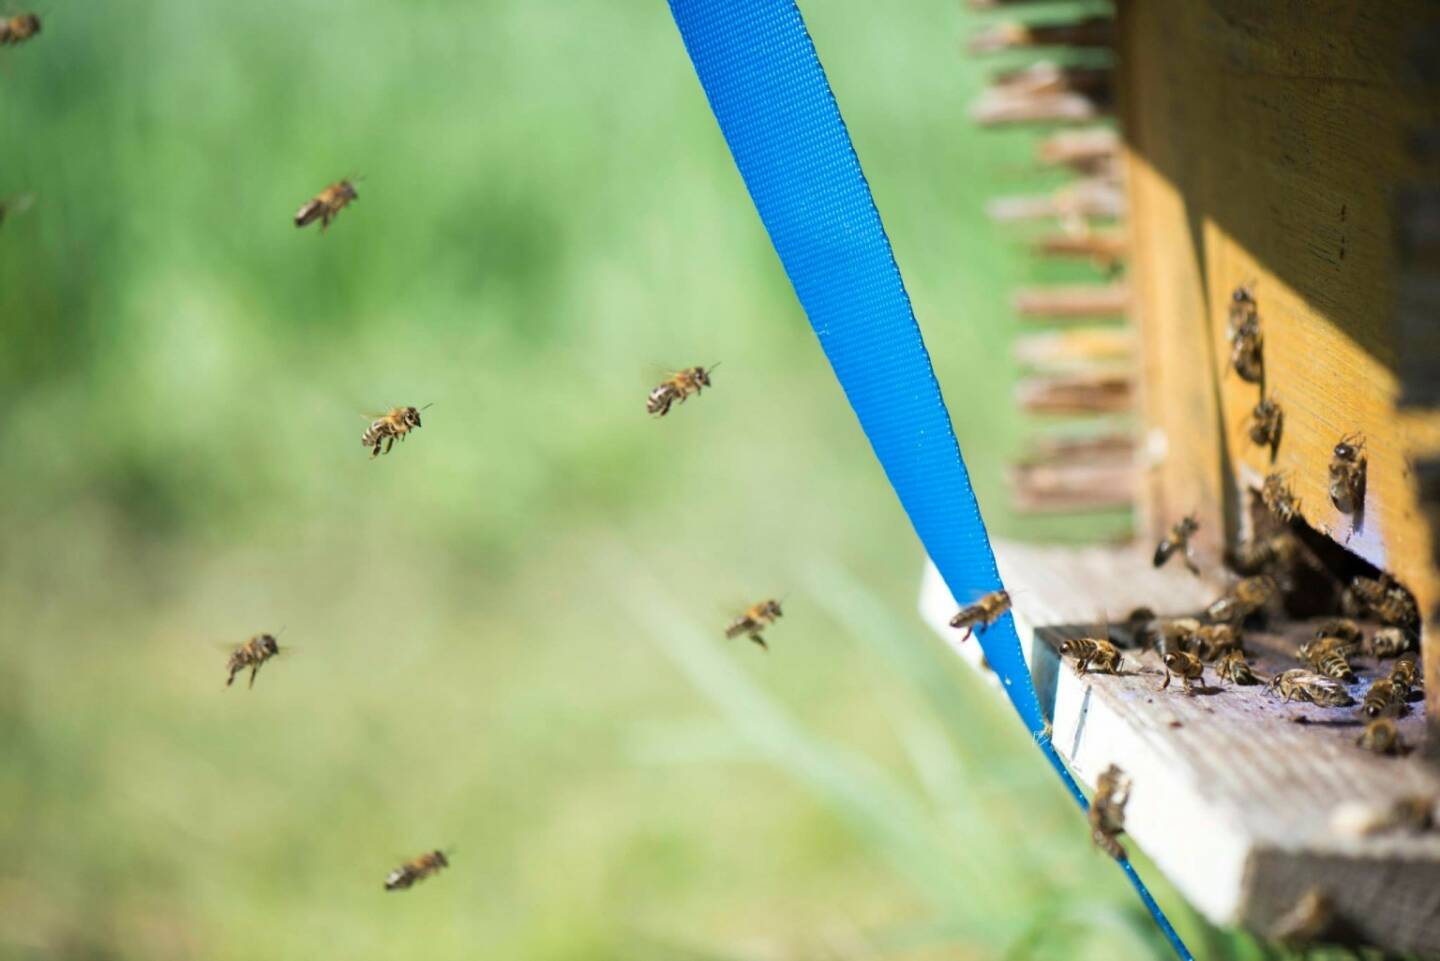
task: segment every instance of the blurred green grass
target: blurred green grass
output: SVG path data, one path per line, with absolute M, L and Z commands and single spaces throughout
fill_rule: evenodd
M 33 191 L 36 206 L 0 228 L 0 391 L 3 395 L 0 730 L 0 958 L 564 958 L 1163 957 L 1118 872 L 1086 848 L 1082 824 L 1015 721 L 953 665 L 912 615 L 921 554 L 802 317 L 724 148 L 663 4 L 410 4 L 106 2 L 51 7 L 40 39 L 2 54 L 0 193 Z M 1010 403 L 1008 289 L 1034 272 L 979 215 L 988 195 L 1034 184 L 1025 134 L 977 134 L 964 116 L 981 74 L 957 52 L 965 18 L 950 0 L 893 7 L 837 0 L 805 8 L 898 253 L 993 531 L 1023 535 L 1039 528 L 1006 512 L 1002 469 L 1021 431 Z M 722 361 L 714 391 L 656 424 L 641 409 L 661 366 Z M 423 431 L 388 458 L 366 463 L 360 411 L 433 400 Z M 714 639 L 733 607 L 789 592 L 770 656 Z M 222 690 L 224 646 L 281 626 L 287 652 L 249 690 Z M 328 181 L 359 173 L 360 198 L 324 237 L 289 226 L 291 212 Z M 382 893 L 380 880 L 400 857 L 453 844 L 454 869 L 404 896 Z M 1115 528 L 1106 518 L 1053 523 L 1044 532 L 1066 538 Z M 1161 896 L 1191 938 L 1216 939 L 1162 885 Z M 1213 957 L 1246 947 L 1209 939 Z

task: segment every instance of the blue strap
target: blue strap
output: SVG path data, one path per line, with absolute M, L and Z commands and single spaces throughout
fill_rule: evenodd
M 705 92 L 741 174 L 798 297 L 862 427 L 925 548 L 956 598 L 976 598 L 1001 586 L 993 554 L 942 396 L 885 231 L 817 54 L 794 0 L 670 0 L 672 12 Z M 987 661 L 1001 679 L 1013 705 L 1081 808 L 1087 801 L 1050 743 L 1037 695 L 1011 617 L 1007 614 L 980 637 Z M 1180 958 L 1192 957 L 1128 861 L 1120 864 Z

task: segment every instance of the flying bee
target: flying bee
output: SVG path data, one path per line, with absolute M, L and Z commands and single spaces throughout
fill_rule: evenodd
M 372 458 L 382 453 L 381 446 L 384 445 L 383 453 L 389 453 L 396 439 L 403 441 L 411 430 L 422 428 L 420 413 L 434 404 L 428 404 L 421 408 L 410 406 L 393 408 L 387 413 L 379 416 L 374 420 L 362 435 L 362 445 L 371 448 Z
M 1188 695 L 1193 695 L 1192 681 L 1197 680 L 1203 681 L 1203 662 L 1195 655 L 1179 651 L 1171 651 L 1164 655 L 1165 678 L 1159 689 L 1163 690 L 1167 689 L 1173 676 L 1180 678 L 1184 692 Z
M 1263 379 L 1263 339 L 1260 328 L 1257 305 L 1252 292 L 1248 286 L 1242 286 L 1233 291 L 1229 311 L 1227 336 L 1231 349 L 1231 365 L 1241 379 L 1250 383 L 1261 383 Z
M 1203 625 L 1195 618 L 1185 617 L 1172 619 L 1162 624 L 1158 632 L 1160 641 L 1159 650 L 1162 656 L 1172 651 L 1192 652 L 1198 645 L 1197 636 Z
M 732 639 L 744 635 L 763 649 L 768 650 L 768 646 L 761 634 L 767 626 L 782 616 L 780 601 L 768 599 L 755 604 L 733 620 L 724 631 L 726 639 Z
M 983 595 L 975 602 L 962 608 L 950 621 L 950 626 L 965 631 L 960 640 L 965 641 L 978 629 L 981 633 L 1011 608 L 1011 598 L 1006 590 L 996 590 Z
M 1393 718 L 1387 716 L 1377 718 L 1368 722 L 1356 740 L 1356 744 L 1365 749 L 1381 755 L 1400 755 L 1406 753 L 1407 747 L 1401 737 L 1397 726 Z
M 1240 635 L 1232 624 L 1222 623 L 1221 624 L 1203 625 L 1196 630 L 1193 652 L 1199 656 L 1202 661 L 1212 661 L 1231 651 L 1244 651 Z
M 1402 700 L 1408 700 L 1410 694 L 1421 689 L 1423 685 L 1423 680 L 1418 668 L 1414 653 L 1409 651 L 1398 658 L 1391 670 L 1389 679 L 1401 693 Z
M 1116 860 L 1125 860 L 1126 852 L 1117 839 L 1124 831 L 1124 810 L 1128 800 L 1132 784 L 1131 779 L 1114 764 L 1110 764 L 1097 778 L 1096 789 L 1087 814 L 1094 844 Z
M 1365 717 L 1374 719 L 1384 716 L 1400 716 L 1405 710 L 1404 698 L 1407 693 L 1390 679 L 1381 679 L 1375 681 L 1366 693 L 1361 706 L 1361 712 Z
M 1325 707 L 1342 707 L 1354 703 L 1347 690 L 1337 681 L 1304 669 L 1291 669 L 1273 676 L 1268 686 L 1270 691 L 1279 693 L 1284 701 L 1297 700 L 1309 702 Z
M 1158 568 L 1164 565 L 1170 558 L 1178 552 L 1189 570 L 1196 575 L 1200 573 L 1193 556 L 1190 538 L 1198 529 L 1199 525 L 1194 515 L 1188 515 L 1173 525 L 1169 533 L 1156 547 L 1153 559 L 1153 565 Z
M 1300 556 L 1301 548 L 1298 539 L 1286 530 L 1261 540 L 1240 542 L 1229 554 L 1229 561 L 1238 573 L 1248 575 L 1277 570 L 1287 570 L 1294 567 Z
M 301 206 L 294 217 L 295 227 L 304 228 L 319 218 L 322 225 L 322 233 L 327 231 L 331 221 L 337 217 L 339 212 L 352 202 L 358 200 L 358 194 L 351 180 L 344 179 L 326 187 L 312 199 Z
M 1328 637 L 1318 637 L 1315 641 L 1299 646 L 1298 653 L 1315 671 L 1327 677 L 1350 683 L 1355 682 L 1355 675 L 1347 657 L 1347 652 L 1352 650 L 1357 646 L 1340 638 Z
M 1211 604 L 1205 611 L 1210 620 L 1218 622 L 1238 621 L 1263 608 L 1279 590 L 1278 581 L 1272 576 L 1263 574 L 1239 579 L 1229 592 Z
M 1283 413 L 1278 403 L 1270 398 L 1262 398 L 1252 410 L 1249 421 L 1248 436 L 1254 445 L 1270 449 L 1272 460 L 1279 445 L 1283 423 Z
M 1334 446 L 1332 459 L 1329 466 L 1329 497 L 1335 508 L 1345 514 L 1357 514 L 1363 509 L 1367 462 L 1363 439 L 1353 435 L 1348 435 Z
M 232 685 L 237 675 L 246 668 L 250 668 L 249 687 L 253 688 L 254 682 L 259 669 L 266 661 L 280 653 L 277 640 L 272 634 L 257 634 L 235 649 L 231 654 L 227 663 L 228 676 L 226 684 L 227 689 Z
M 1391 626 L 1377 629 L 1370 640 L 1369 651 L 1375 657 L 1380 659 L 1393 658 L 1415 649 L 1415 638 L 1411 633 L 1401 628 Z
M 665 416 L 675 402 L 684 403 L 690 394 L 699 395 L 705 387 L 711 387 L 710 375 L 719 364 L 717 363 L 708 368 L 697 366 L 677 371 L 650 392 L 646 407 L 648 413 L 657 416 Z
M 389 873 L 384 882 L 385 890 L 391 891 L 408 889 L 416 883 L 436 874 L 442 869 L 450 867 L 446 853 L 437 849 L 423 854 L 406 862 Z
M 41 21 L 38 15 L 31 13 L 13 15 L 7 19 L 0 20 L 0 46 L 11 45 L 17 45 L 30 39 L 41 32 Z
M 1413 595 L 1387 572 L 1382 572 L 1379 578 L 1356 576 L 1341 596 L 1342 606 L 1349 614 L 1356 615 L 1372 612 L 1386 625 L 1400 627 L 1417 634 L 1420 623 L 1418 607 Z
M 1122 663 L 1122 653 L 1109 639 L 1095 637 L 1068 638 L 1060 644 L 1059 651 L 1061 655 L 1075 657 L 1075 668 L 1078 674 L 1083 675 L 1093 672 L 1112 674 L 1118 674 Z
M 1230 650 L 1223 654 L 1215 665 L 1215 673 L 1222 679 L 1238 685 L 1251 685 L 1258 684 L 1259 680 L 1241 650 Z
M 1279 473 L 1271 473 L 1265 477 L 1261 492 L 1261 497 L 1264 504 L 1275 516 L 1288 523 L 1300 515 L 1300 503 L 1291 490 L 1284 476 Z

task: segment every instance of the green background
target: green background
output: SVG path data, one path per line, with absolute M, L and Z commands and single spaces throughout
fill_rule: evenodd
M 0 565 L 0 957 L 113 959 L 1076 958 L 1165 957 L 1150 924 L 1005 706 L 959 670 L 914 613 L 922 554 L 815 343 L 726 152 L 663 3 L 529 3 L 108 0 L 50 5 L 40 37 L 0 53 L 0 195 L 32 192 L 34 206 L 0 226 L 3 424 Z M 953 0 L 815 0 L 804 7 L 891 234 L 993 530 L 1070 538 L 1117 530 L 1123 516 L 1029 524 L 1006 514 L 1002 466 L 1023 432 L 1011 405 L 1009 290 L 1034 270 L 980 213 L 986 197 L 1044 185 L 1030 165 L 1031 134 L 978 132 L 965 116 L 983 73 L 959 52 L 972 23 Z M 721 361 L 713 390 L 657 423 L 642 406 L 662 367 Z M 423 431 L 373 463 L 358 442 L 365 410 L 431 402 Z M 223 689 L 225 650 L 260 630 L 280 630 L 284 653 L 250 689 Z M 718 634 L 736 608 L 773 593 L 787 600 L 769 655 Z M 343 175 L 360 175 L 359 199 L 325 235 L 289 225 L 300 202 Z M 453 846 L 453 869 L 406 894 L 383 893 L 381 879 L 402 857 Z M 1160 899 L 1208 956 L 1259 950 L 1205 928 L 1157 878 Z

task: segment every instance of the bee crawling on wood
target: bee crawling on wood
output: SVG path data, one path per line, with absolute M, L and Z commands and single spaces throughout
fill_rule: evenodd
M 1292 569 L 1300 558 L 1302 552 L 1299 540 L 1287 530 L 1260 540 L 1242 541 L 1229 553 L 1228 559 L 1232 567 L 1241 575 L 1251 575 L 1269 571 L 1282 571 Z
M 1060 644 L 1059 651 L 1062 656 L 1075 657 L 1075 671 L 1081 675 L 1092 673 L 1118 674 L 1122 665 L 1123 656 L 1118 648 L 1108 639 L 1092 637 L 1066 639 Z
M 763 649 L 768 650 L 768 646 L 761 634 L 766 627 L 782 616 L 781 606 L 779 600 L 767 599 L 755 604 L 733 620 L 726 628 L 724 634 L 727 639 L 745 636 Z
M 327 231 L 330 224 L 346 206 L 358 199 L 358 194 L 351 180 L 345 179 L 326 187 L 313 198 L 301 206 L 295 215 L 294 220 L 296 228 L 303 228 L 319 219 L 322 225 L 322 233 Z
M 250 668 L 249 687 L 253 688 L 254 682 L 259 669 L 267 661 L 280 653 L 277 640 L 272 634 L 257 634 L 235 649 L 231 654 L 227 663 L 228 676 L 226 684 L 227 689 L 232 685 L 237 675 L 246 668 Z
M 1154 626 L 1157 616 L 1151 608 L 1142 606 L 1133 609 L 1127 616 L 1124 625 L 1132 646 L 1142 649 L 1146 649 L 1155 645 L 1156 631 Z
M 1371 637 L 1368 647 L 1371 655 L 1379 659 L 1396 658 L 1408 652 L 1414 651 L 1416 647 L 1416 638 L 1410 632 L 1398 627 L 1391 626 L 1377 629 Z
M 1261 498 L 1266 507 L 1278 518 L 1288 523 L 1300 515 L 1301 506 L 1299 501 L 1292 492 L 1284 474 L 1272 473 L 1265 478 L 1261 491 Z
M 1214 670 L 1218 677 L 1237 685 L 1254 685 L 1260 682 L 1241 650 L 1230 650 L 1220 657 L 1215 666 Z
M 403 864 L 390 872 L 385 879 L 384 886 L 386 891 L 404 890 L 450 866 L 445 852 L 437 849 L 423 854 Z
M 362 435 L 362 445 L 371 448 L 372 458 L 382 453 L 381 446 L 385 445 L 383 452 L 388 454 L 397 439 L 403 441 L 409 432 L 422 427 L 420 412 L 434 405 L 428 404 L 420 408 L 410 406 L 394 408 L 382 415 L 378 415 Z
M 1257 446 L 1269 449 L 1273 460 L 1280 442 L 1283 420 L 1283 413 L 1278 403 L 1271 398 L 1262 398 L 1251 411 L 1248 433 L 1250 440 Z
M 1194 515 L 1188 515 L 1175 524 L 1165 538 L 1158 543 L 1153 558 L 1153 565 L 1158 568 L 1164 565 L 1173 556 L 1179 552 L 1186 567 L 1194 574 L 1199 575 L 1199 569 L 1194 560 L 1190 539 L 1200 527 Z
M 1239 286 L 1232 294 L 1228 319 L 1227 339 L 1231 348 L 1231 365 L 1241 379 L 1250 383 L 1263 383 L 1263 340 L 1260 328 L 1257 304 L 1250 286 Z
M 1195 655 L 1179 651 L 1171 651 L 1162 656 L 1165 669 L 1164 681 L 1158 690 L 1168 689 L 1172 676 L 1180 677 L 1184 693 L 1193 695 L 1192 681 L 1199 680 L 1203 682 L 1203 662 Z
M 1273 676 L 1268 686 L 1270 691 L 1279 693 L 1284 701 L 1296 700 L 1309 702 L 1324 707 L 1343 707 L 1354 703 L 1348 692 L 1340 682 L 1305 669 L 1291 669 Z
M 1347 435 L 1333 448 L 1333 456 L 1329 466 L 1329 497 L 1335 508 L 1345 514 L 1358 514 L 1363 509 L 1367 462 L 1363 439 L 1355 435 Z
M 42 24 L 39 16 L 33 13 L 24 13 L 0 20 L 0 46 L 17 45 L 30 39 L 41 32 Z
M 1407 752 L 1408 748 L 1401 737 L 1395 721 L 1390 716 L 1383 716 L 1369 721 L 1355 741 L 1357 745 L 1376 754 L 1387 755 L 1401 755 Z
M 1297 655 L 1317 672 L 1333 679 L 1353 683 L 1356 678 L 1347 657 L 1359 651 L 1359 642 L 1336 636 L 1326 636 L 1320 633 L 1313 641 L 1301 644 L 1297 649 Z
M 964 635 L 960 639 L 963 643 L 977 630 L 982 633 L 1012 607 L 1009 593 L 1004 590 L 996 590 L 981 596 L 977 601 L 962 608 L 949 622 L 951 627 L 965 630 Z
M 1274 576 L 1264 574 L 1240 579 L 1225 595 L 1218 599 L 1207 608 L 1206 614 L 1209 619 L 1216 622 L 1239 621 L 1264 607 L 1279 590 L 1278 582 Z
M 704 388 L 711 386 L 710 374 L 720 365 L 717 363 L 708 368 L 697 366 L 677 371 L 650 392 L 646 406 L 647 412 L 658 417 L 664 417 L 676 401 L 683 404 L 690 394 L 699 395 Z
M 1242 639 L 1235 626 L 1227 623 L 1200 626 L 1194 633 L 1194 646 L 1192 650 L 1203 661 L 1213 661 L 1225 654 L 1234 651 L 1243 651 Z
M 1405 712 L 1404 699 L 1408 691 L 1394 683 L 1391 679 L 1386 678 L 1374 681 L 1364 697 L 1360 711 L 1365 717 L 1373 719 L 1388 716 L 1399 716 Z
M 1110 764 L 1097 778 L 1096 789 L 1087 813 L 1094 844 L 1116 860 L 1126 860 L 1127 854 L 1117 839 L 1124 831 L 1124 810 L 1129 798 L 1132 782 L 1115 764 Z
M 1408 700 L 1412 692 L 1419 692 L 1423 686 L 1422 676 L 1417 666 L 1416 657 L 1413 652 L 1407 652 L 1399 657 L 1391 669 L 1389 679 L 1396 687 L 1400 694 L 1402 700 Z
M 1386 625 L 1400 627 L 1418 635 L 1420 624 L 1419 610 L 1413 595 L 1387 572 L 1382 572 L 1379 578 L 1356 576 L 1342 594 L 1342 606 L 1347 613 L 1354 615 L 1373 613 Z
M 1193 652 L 1198 646 L 1198 635 L 1202 628 L 1201 622 L 1194 618 L 1183 617 L 1169 620 L 1162 624 L 1158 631 L 1159 643 L 1159 652 L 1162 656 L 1172 651 Z

